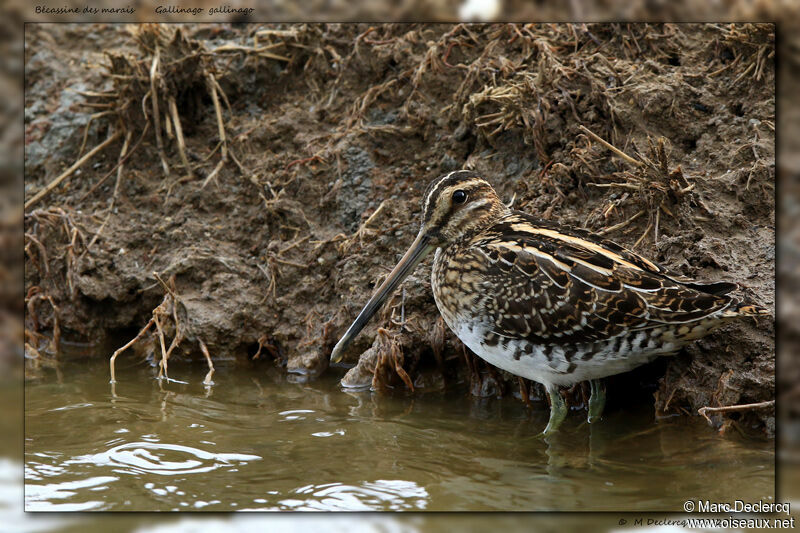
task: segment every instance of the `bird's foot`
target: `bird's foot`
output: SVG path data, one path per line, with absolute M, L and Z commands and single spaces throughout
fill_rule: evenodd
M 545 430 L 539 435 L 543 437 L 551 435 L 556 432 L 556 431 L 566 417 L 568 409 L 565 403 L 557 388 L 551 388 L 553 389 L 548 388 L 548 392 L 551 404 L 550 407 L 550 415 L 548 423 Z
M 600 419 L 604 409 L 606 398 L 606 394 L 600 381 L 601 380 L 591 380 L 590 383 L 591 392 L 589 401 L 588 416 L 588 423 L 594 423 Z

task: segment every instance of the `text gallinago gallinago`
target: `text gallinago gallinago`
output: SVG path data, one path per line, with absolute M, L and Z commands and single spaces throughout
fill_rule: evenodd
M 767 310 L 727 294 L 737 286 L 732 283 L 699 283 L 672 272 L 612 242 L 582 230 L 566 228 L 505 207 L 489 183 L 472 171 L 455 171 L 432 182 L 424 195 L 421 228 L 414 242 L 335 347 L 330 360 L 339 362 L 343 351 L 390 294 L 429 252 L 436 250 L 432 273 L 432 290 L 437 305 L 447 325 L 466 346 L 489 363 L 514 374 L 544 384 L 551 400 L 550 418 L 544 434 L 553 433 L 566 416 L 567 408 L 557 388 L 590 379 L 589 422 L 596 420 L 602 413 L 605 397 L 598 379 L 633 369 L 661 355 L 673 353 L 728 320 L 744 316 L 768 315 Z

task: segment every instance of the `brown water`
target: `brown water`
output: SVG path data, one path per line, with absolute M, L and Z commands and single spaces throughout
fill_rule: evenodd
M 680 417 L 654 422 L 650 406 L 610 413 L 599 424 L 587 425 L 584 412 L 571 412 L 560 433 L 546 440 L 535 437 L 546 422 L 545 406 L 537 402 L 532 412 L 516 399 L 472 400 L 458 387 L 447 393 L 410 394 L 345 393 L 339 388 L 337 371 L 310 383 L 293 383 L 274 368 L 219 367 L 209 388 L 202 383 L 205 372 L 199 365 L 170 365 L 170 377 L 182 381 L 158 382 L 150 366 L 121 359 L 113 395 L 105 360 L 93 358 L 67 362 L 31 373 L 25 388 L 25 510 L 205 510 L 213 511 L 246 510 L 549 510 L 680 511 L 686 499 L 771 501 L 774 494 L 774 442 L 721 438 L 699 418 Z

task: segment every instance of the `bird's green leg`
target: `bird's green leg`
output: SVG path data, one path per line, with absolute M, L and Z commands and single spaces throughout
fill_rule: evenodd
M 567 407 L 556 386 L 548 386 L 547 390 L 550 400 L 550 415 L 548 423 L 541 435 L 546 436 L 553 434 L 561 424 L 567 415 Z
M 600 380 L 591 380 L 590 383 L 591 392 L 589 401 L 588 416 L 588 422 L 592 423 L 600 419 L 604 409 L 606 398 L 605 392 L 601 384 Z

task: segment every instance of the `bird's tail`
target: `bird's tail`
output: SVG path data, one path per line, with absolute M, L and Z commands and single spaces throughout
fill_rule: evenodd
M 747 317 L 751 316 L 754 317 L 772 317 L 773 315 L 769 309 L 749 302 L 740 301 L 736 301 L 721 314 L 724 318 Z

